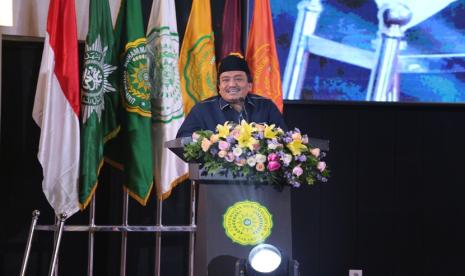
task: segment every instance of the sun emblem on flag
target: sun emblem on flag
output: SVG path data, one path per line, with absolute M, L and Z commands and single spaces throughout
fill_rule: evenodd
M 157 123 L 167 123 L 184 117 L 180 83 L 178 59 L 179 54 L 179 39 L 177 33 L 168 26 L 152 30 L 147 40 L 148 65 L 149 73 L 149 77 L 152 88 L 151 94 L 152 114 L 152 122 Z
M 123 71 L 124 99 L 123 103 L 127 112 L 133 112 L 146 117 L 151 117 L 151 105 L 150 101 L 151 91 L 151 83 L 149 77 L 147 62 L 146 38 L 140 38 L 126 44 L 123 60 Z
M 108 46 L 102 47 L 102 43 L 99 35 L 90 46 L 86 44 L 84 59 L 84 70 L 82 78 L 82 93 L 81 97 L 82 113 L 82 119 L 84 124 L 94 111 L 97 115 L 99 123 L 100 122 L 102 113 L 105 108 L 104 94 L 117 91 L 108 80 L 108 78 L 118 67 L 108 64 L 106 64 L 104 59 L 108 50 Z
M 139 63 L 136 67 L 130 69 L 132 69 L 133 70 L 131 75 L 131 79 L 135 89 L 137 90 L 141 90 L 142 89 L 147 94 L 150 90 L 150 83 L 148 71 L 146 64 Z

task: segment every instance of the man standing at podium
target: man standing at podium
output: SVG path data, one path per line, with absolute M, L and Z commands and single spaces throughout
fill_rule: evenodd
M 252 88 L 252 79 L 248 65 L 244 58 L 236 54 L 230 54 L 223 59 L 220 64 L 218 70 L 218 95 L 204 100 L 196 104 L 189 113 L 177 133 L 177 137 L 186 137 L 191 136 L 193 132 L 200 130 L 215 130 L 218 124 L 222 124 L 227 121 L 239 123 L 243 120 L 249 122 L 273 124 L 286 130 L 287 128 L 282 116 L 278 109 L 272 101 L 266 98 L 253 94 L 249 94 Z

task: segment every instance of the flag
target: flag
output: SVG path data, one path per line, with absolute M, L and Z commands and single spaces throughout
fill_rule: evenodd
M 253 79 L 253 85 L 252 92 L 271 99 L 282 113 L 283 108 L 282 93 L 282 87 L 280 75 L 279 63 L 276 48 L 272 21 L 270 5 L 268 0 L 256 0 L 254 4 L 254 10 L 248 42 L 246 53 L 246 57 Z
M 177 30 L 175 5 L 173 0 L 153 0 L 152 7 L 148 27 L 147 44 L 147 48 L 149 60 L 149 75 L 152 86 L 152 137 L 154 169 L 154 179 L 157 189 L 158 198 L 165 199 L 170 195 L 172 188 L 187 178 L 187 164 L 168 149 L 163 146 L 165 142 L 176 138 L 176 133 L 184 120 L 183 105 L 180 84 L 178 63 L 179 49 L 179 38 Z
M 151 89 L 148 75 L 146 41 L 142 20 L 142 13 L 140 0 L 122 0 L 116 24 L 115 31 L 116 48 L 119 52 L 120 62 L 120 88 L 122 107 L 118 112 L 121 119 L 121 129 L 117 138 L 109 142 L 109 147 L 105 151 L 106 156 L 118 156 L 121 158 L 109 162 L 123 169 L 125 177 L 124 184 L 129 194 L 142 205 L 146 204 L 153 185 L 151 130 L 151 110 L 150 97 Z
M 242 19 L 241 12 L 241 1 L 237 0 L 226 0 L 224 7 L 222 25 L 222 38 L 221 51 L 220 58 L 222 59 L 228 55 L 232 53 L 242 53 L 241 46 L 241 23 Z
M 119 102 L 116 83 L 117 79 L 117 62 L 114 41 L 113 28 L 108 0 L 90 0 L 89 7 L 89 28 L 87 36 L 84 57 L 84 68 L 81 85 L 82 92 L 81 97 L 81 164 L 80 179 L 79 200 L 82 210 L 87 206 L 97 186 L 99 172 L 103 164 L 104 143 L 115 136 L 119 130 L 115 112 Z
M 42 186 L 45 196 L 57 215 L 64 213 L 70 216 L 79 210 L 78 197 L 78 184 L 80 148 L 79 114 L 80 108 L 79 95 L 78 48 L 75 6 L 74 0 L 50 0 L 44 46 L 41 64 L 32 115 L 35 122 L 41 129 L 38 154 L 38 159 L 42 166 L 43 172 L 43 179 Z
M 179 65 L 181 85 L 184 108 L 184 113 L 188 114 L 191 108 L 199 101 L 217 94 L 216 81 L 216 69 L 215 54 L 214 35 L 211 25 L 211 15 L 210 0 L 193 0 L 192 6 L 181 49 Z

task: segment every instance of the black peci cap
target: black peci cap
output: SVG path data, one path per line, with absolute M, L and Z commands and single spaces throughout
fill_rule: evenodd
M 218 70 L 218 76 L 222 74 L 223 72 L 232 71 L 243 71 L 248 75 L 250 75 L 250 71 L 247 63 L 245 59 L 238 53 L 232 53 L 222 59 L 219 65 Z

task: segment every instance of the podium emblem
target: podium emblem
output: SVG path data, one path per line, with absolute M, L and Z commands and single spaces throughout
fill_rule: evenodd
M 234 242 L 244 246 L 251 245 L 255 245 L 263 242 L 268 238 L 271 233 L 273 225 L 272 215 L 266 207 L 257 202 L 245 200 L 247 201 L 238 201 L 228 208 L 223 216 L 223 226 L 225 230 L 225 234 Z

